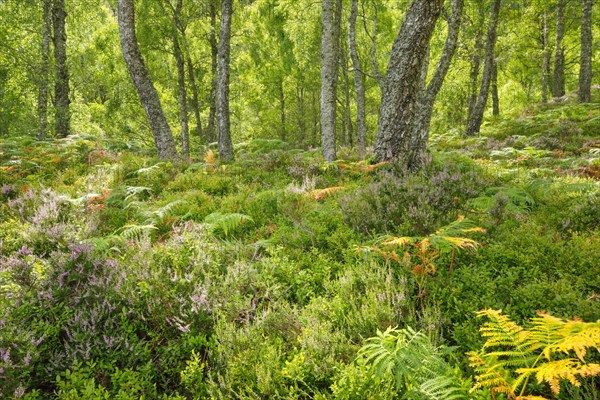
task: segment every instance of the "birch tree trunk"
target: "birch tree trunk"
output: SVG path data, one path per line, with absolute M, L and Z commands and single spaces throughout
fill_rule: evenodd
M 431 81 L 423 92 L 416 109 L 415 114 L 413 133 L 413 146 L 411 155 L 410 168 L 414 170 L 420 169 L 424 165 L 429 137 L 430 126 L 435 99 L 441 89 L 446 76 L 457 48 L 464 6 L 464 0 L 452 0 L 451 4 L 452 12 L 448 24 L 448 31 L 446 41 L 439 61 Z
M 282 126 L 281 137 L 281 141 L 286 141 L 287 137 L 286 123 L 285 100 L 284 82 L 282 77 L 279 83 L 279 89 L 280 121 Z
M 581 34 L 581 47 L 580 64 L 579 83 L 578 96 L 580 102 L 585 103 L 591 102 L 592 65 L 592 14 L 593 0 L 582 0 L 582 11 Z
M 421 74 L 428 50 L 431 37 L 437 20 L 443 6 L 444 0 L 415 0 L 408 10 L 403 24 L 394 42 L 382 92 L 382 97 L 379 121 L 379 128 L 375 148 L 377 158 L 381 161 L 395 161 L 404 166 L 409 166 L 410 158 L 410 152 L 413 142 L 413 128 L 412 124 L 415 110 L 418 100 L 420 84 L 422 85 Z
M 44 0 L 42 5 L 43 11 L 41 53 L 41 60 L 39 80 L 38 105 L 38 114 L 39 130 L 37 136 L 39 140 L 45 139 L 48 132 L 48 104 L 49 88 L 50 66 L 50 45 L 52 33 L 52 0 Z
M 199 92 L 195 77 L 195 72 L 192 60 L 188 49 L 186 59 L 188 74 L 189 81 L 192 92 L 192 106 L 194 113 L 196 121 L 196 134 L 199 139 L 203 140 L 203 133 L 200 109 Z
M 70 132 L 70 124 L 69 73 L 67 63 L 66 44 L 67 40 L 66 29 L 66 13 L 64 5 L 64 0 L 53 0 L 52 12 L 54 52 L 56 74 L 55 87 L 55 107 L 56 111 L 55 120 L 55 127 L 57 135 L 63 138 L 68 136 Z
M 542 69 L 541 73 L 542 99 L 542 103 L 547 103 L 548 99 L 548 84 L 550 72 L 550 62 L 549 39 L 549 32 L 547 18 L 547 12 L 543 11 L 542 20 L 541 26 L 542 34 L 541 40 L 542 48 Z
M 217 111 L 216 115 L 217 121 L 217 139 L 220 158 L 225 162 L 233 161 L 234 155 L 230 130 L 230 106 L 229 101 L 230 79 L 230 47 L 232 10 L 232 0 L 222 0 L 221 21 L 218 46 L 217 90 Z
M 207 143 L 212 143 L 216 141 L 216 112 L 217 80 L 218 58 L 218 48 L 216 30 L 217 32 L 217 13 L 216 0 L 209 0 L 210 4 L 209 6 L 210 10 L 211 28 L 209 37 L 209 41 L 211 49 L 211 87 L 210 96 L 209 115 L 207 129 Z
M 372 32 L 369 34 L 369 28 L 367 25 L 366 18 L 363 18 L 364 26 L 365 31 L 369 37 L 371 41 L 371 47 L 370 52 L 371 60 L 374 72 L 374 76 L 380 88 L 382 88 L 384 84 L 384 79 L 383 75 L 380 70 L 379 64 L 377 58 L 377 47 L 378 25 L 378 7 L 377 0 L 371 0 L 374 15 L 373 20 Z M 364 0 L 362 6 L 363 15 L 367 15 L 364 6 Z
M 466 132 L 469 137 L 479 133 L 481 126 L 489 94 L 490 84 L 492 79 L 495 56 L 495 46 L 497 35 L 497 28 L 501 5 L 501 0 L 494 0 L 491 13 L 486 40 L 484 69 L 482 76 L 482 81 L 479 94 L 468 122 Z
M 182 144 L 181 150 L 183 159 L 190 160 L 189 133 L 187 103 L 187 94 L 185 82 L 185 63 L 178 36 L 175 32 L 173 36 L 173 42 L 174 56 L 176 61 L 178 80 L 178 92 L 180 115 L 181 134 Z
M 360 155 L 364 156 L 366 149 L 366 131 L 365 90 L 361 62 L 358 53 L 356 41 L 356 24 L 358 13 L 358 0 L 352 0 L 348 26 L 348 36 L 350 56 L 352 63 L 354 79 L 354 83 L 357 101 L 356 134 L 356 142 Z
M 138 43 L 135 31 L 135 13 L 133 0 L 117 0 L 117 6 L 119 30 L 121 46 L 125 61 L 130 75 L 148 119 L 158 153 L 158 158 L 167 160 L 178 161 L 178 156 L 173 136 L 162 108 L 158 94 L 153 84 L 143 59 Z
M 336 8 L 341 9 L 341 0 L 323 0 L 322 7 L 322 56 L 321 79 L 321 136 L 323 156 L 326 161 L 331 162 L 336 160 L 336 107 L 337 77 L 339 58 L 339 26 L 335 26 L 342 21 Z
M 552 84 L 552 94 L 554 98 L 565 96 L 564 60 L 565 56 L 563 43 L 564 35 L 564 14 L 566 6 L 566 0 L 559 0 L 557 5 L 556 28 L 555 56 L 554 61 L 554 68 Z
M 497 75 L 498 73 L 498 69 L 496 60 L 494 60 L 492 69 L 491 86 L 492 108 L 492 112 L 493 116 L 500 116 L 500 110 L 498 88 L 498 79 Z
M 344 104 L 342 125 L 343 129 L 342 137 L 347 146 L 352 147 L 353 145 L 353 134 L 350 101 L 351 96 L 350 94 L 349 63 L 350 61 L 348 56 L 349 50 L 343 46 L 343 49 L 339 52 L 343 82 L 343 100 Z

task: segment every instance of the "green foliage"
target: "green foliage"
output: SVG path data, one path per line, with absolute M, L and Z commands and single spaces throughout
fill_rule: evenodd
M 204 222 L 208 224 L 212 232 L 220 232 L 226 237 L 238 230 L 243 224 L 250 223 L 254 222 L 250 216 L 243 214 L 238 213 L 224 214 L 216 212 L 209 215 L 205 218 Z
M 373 373 L 378 377 L 393 376 L 395 382 L 396 390 L 405 398 L 439 400 L 448 399 L 461 399 L 467 397 L 467 390 L 459 369 L 448 363 L 443 356 L 445 349 L 434 346 L 428 336 L 410 329 L 398 330 L 389 328 L 384 332 L 377 331 L 377 336 L 369 339 L 359 352 L 359 358 L 364 358 L 364 363 L 370 366 Z
M 459 387 L 463 398 L 491 399 L 489 387 L 465 395 L 472 374 L 465 353 L 483 347 L 476 311 L 487 308 L 504 309 L 521 325 L 542 309 L 564 318 L 576 315 L 586 321 L 598 320 L 598 192 L 594 133 L 584 128 L 597 112 L 594 105 L 554 104 L 516 121 L 499 119 L 486 127 L 481 137 L 463 139 L 456 129 L 433 139 L 437 150 L 424 172 L 412 174 L 388 164 L 366 174 L 366 163 L 358 163 L 352 150 L 341 151 L 350 169 L 324 164 L 318 151 L 289 150 L 301 137 L 296 127 L 294 75 L 284 75 L 288 142 L 252 140 L 251 136 L 275 133 L 278 108 L 260 105 L 277 92 L 267 79 L 255 88 L 250 71 L 243 73 L 244 90 L 266 93 L 255 106 L 265 129 L 252 129 L 256 115 L 237 108 L 233 124 L 248 131 L 248 140 L 238 150 L 238 162 L 209 169 L 204 162 L 178 166 L 162 163 L 125 143 L 82 136 L 56 142 L 18 138 L 0 139 L 0 382 L 0 397 L 35 399 L 63 398 L 182 399 L 225 398 L 352 399 L 439 398 Z M 107 118 L 96 125 L 108 126 L 107 108 L 115 107 L 110 135 L 123 135 L 115 128 L 128 124 L 128 143 L 144 132 L 139 121 L 120 117 L 120 107 L 134 106 L 125 87 L 121 106 L 106 102 L 89 108 L 93 118 Z M 268 5 L 261 0 L 248 7 L 268 19 L 288 12 L 295 18 L 310 14 L 318 21 L 318 7 L 302 2 Z M 597 398 L 596 377 L 575 376 L 581 387 L 562 383 L 559 399 L 589 400 Z M 425 253 L 435 265 L 436 275 L 427 281 L 425 298 L 412 276 L 423 242 Z M 356 251 L 374 244 L 390 254 L 399 247 L 380 245 L 393 239 L 409 238 L 395 258 L 412 266 L 400 269 L 394 259 Z M 356 355 L 361 343 L 388 350 L 390 373 L 376 374 L 379 359 Z M 318 24 L 312 21 L 297 32 L 288 25 L 284 33 L 296 43 L 308 43 L 318 36 Z M 534 376 L 548 371 L 531 372 L 527 392 L 552 397 L 550 388 Z M 402 13 L 379 3 L 380 24 L 389 27 Z M 166 75 L 157 85 L 168 110 L 175 111 Z M 319 188 L 345 188 L 317 201 L 309 196 Z M 561 146 L 555 150 L 536 143 L 545 131 Z M 399 326 L 378 342 L 364 339 L 390 326 Z M 310 123 L 310 82 L 306 82 L 304 119 Z M 160 4 L 144 4 L 142 13 L 156 19 Z M 79 107 L 78 125 L 95 129 L 94 124 Z M 150 57 L 154 72 L 169 71 L 156 57 Z M 316 72 L 304 58 L 296 59 L 308 75 Z M 509 147 L 516 149 L 502 157 L 491 157 L 491 152 Z M 191 46 L 192 60 L 211 56 Z M 468 236 L 475 227 L 486 227 L 486 236 Z M 598 361 L 592 348 L 584 356 L 589 365 Z M 555 351 L 555 362 L 578 357 Z M 264 69 L 275 78 L 283 71 L 275 65 Z M 203 28 L 200 20 L 188 26 L 189 33 Z M 456 250 L 474 247 L 478 241 L 477 252 Z M 373 17 L 367 1 L 365 18 Z M 304 143 L 310 143 L 311 121 Z M 397 389 L 396 363 L 402 387 Z M 508 350 L 502 345 L 486 352 Z M 567 362 L 562 371 L 576 368 Z

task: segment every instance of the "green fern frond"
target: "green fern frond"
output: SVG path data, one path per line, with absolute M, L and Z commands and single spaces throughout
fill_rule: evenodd
M 219 230 L 223 232 L 224 236 L 228 236 L 233 232 L 246 223 L 251 223 L 255 221 L 249 216 L 244 214 L 237 213 L 224 214 L 217 212 L 211 214 L 206 217 L 204 222 L 208 224 L 212 232 L 218 231 Z
M 367 344 L 359 350 L 359 359 L 364 360 L 365 364 L 370 364 L 373 372 L 379 378 L 394 374 L 397 389 L 405 393 L 404 398 L 420 398 L 434 400 L 446 400 L 466 398 L 466 391 L 460 382 L 459 370 L 452 368 L 441 356 L 441 351 L 433 345 L 427 336 L 410 328 L 399 330 L 389 328 L 384 332 L 378 331 L 376 336 L 367 340 Z
M 153 225 L 148 225 L 128 224 L 124 226 L 120 229 L 119 237 L 120 236 L 126 239 L 138 239 L 144 235 L 149 233 L 149 232 L 158 228 Z
M 126 191 L 125 202 L 128 202 L 142 194 L 150 194 L 152 191 L 152 189 L 148 187 L 140 186 L 127 186 L 125 187 Z
M 419 387 L 419 393 L 431 400 L 443 400 L 466 399 L 466 392 L 464 388 L 455 386 L 457 385 L 454 378 L 446 376 L 438 376 L 422 383 Z
M 144 174 L 161 168 L 161 167 L 166 164 L 164 162 L 160 162 L 156 164 L 149 167 L 141 168 L 135 171 L 130 172 L 127 176 L 136 176 Z
M 171 202 L 160 208 L 156 210 L 148 210 L 143 212 L 143 214 L 146 218 L 146 223 L 156 223 L 160 221 L 166 217 L 166 216 L 173 215 L 173 210 L 178 206 L 185 205 L 188 203 L 183 200 L 177 200 L 172 202 Z

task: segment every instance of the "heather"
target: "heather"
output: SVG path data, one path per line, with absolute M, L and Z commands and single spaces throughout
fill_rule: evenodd
M 0 143 L 0 398 L 55 399 L 367 399 L 492 398 L 494 384 L 479 378 L 496 359 L 510 389 L 514 385 L 525 394 L 564 399 L 597 399 L 599 385 L 593 369 L 599 354 L 590 341 L 572 345 L 575 333 L 596 332 L 599 318 L 600 199 L 597 120 L 600 115 L 599 105 L 565 104 L 535 108 L 521 118 L 491 121 L 479 137 L 465 138 L 451 132 L 433 135 L 430 155 L 418 173 L 387 163 L 364 162 L 352 149 L 342 149 L 338 163 L 324 163 L 318 151 L 298 149 L 281 140 L 254 140 L 236 145 L 236 161 L 224 165 L 209 148 L 189 163 L 175 164 L 147 156 L 143 145 L 77 135 L 58 141 L 35 141 L 26 137 L 7 137 Z M 559 389 L 539 379 L 516 380 L 524 367 L 512 355 L 520 351 L 529 358 L 578 372 L 575 385 L 566 375 L 557 380 Z M 513 332 L 536 332 L 541 327 L 554 328 L 561 348 L 527 340 Z M 515 339 L 499 346 L 480 327 Z

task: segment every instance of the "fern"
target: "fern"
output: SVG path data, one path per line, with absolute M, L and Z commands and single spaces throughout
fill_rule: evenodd
M 485 195 L 471 200 L 469 203 L 469 208 L 482 212 L 489 212 L 491 209 L 502 201 L 506 202 L 505 207 L 507 211 L 519 215 L 525 214 L 532 210 L 536 203 L 532 196 L 524 189 L 512 187 L 492 187 L 487 190 Z
M 339 186 L 335 187 L 331 187 L 323 189 L 318 189 L 307 193 L 308 196 L 314 200 L 318 200 L 316 201 L 322 200 L 326 197 L 331 195 L 336 192 L 344 189 L 344 187 L 342 186 Z
M 155 210 L 151 210 L 143 211 L 142 213 L 144 216 L 147 224 L 157 223 L 164 219 L 166 216 L 173 215 L 174 209 L 178 206 L 187 204 L 188 203 L 180 199 L 175 201 L 171 202 L 160 208 Z
M 148 187 L 142 186 L 126 186 L 125 189 L 126 190 L 125 203 L 128 203 L 134 200 L 139 196 L 143 194 L 150 194 L 152 191 L 152 189 Z
M 393 375 L 395 379 L 397 391 L 405 392 L 404 398 L 413 398 L 439 400 L 464 399 L 467 395 L 460 376 L 459 369 L 453 367 L 442 358 L 440 349 L 435 347 L 427 336 L 420 332 L 416 332 L 410 328 L 399 330 L 389 328 L 384 332 L 378 331 L 376 336 L 367 340 L 367 344 L 359 350 L 359 359 L 371 367 L 374 374 L 381 378 Z
M 390 162 L 386 161 L 370 165 L 367 164 L 365 160 L 361 161 L 347 164 L 342 162 L 337 163 L 338 167 L 349 171 L 356 174 L 367 175 L 384 166 L 390 164 Z
M 145 235 L 154 230 L 158 229 L 157 227 L 151 224 L 142 225 L 136 224 L 128 224 L 124 226 L 120 229 L 119 236 L 126 239 L 134 239 L 138 240 Z
M 127 176 L 137 176 L 141 175 L 160 169 L 166 163 L 162 162 L 160 162 L 156 164 L 149 167 L 141 168 L 135 171 L 130 172 Z
M 159 229 L 159 225 L 167 217 L 174 214 L 174 210 L 177 206 L 187 204 L 185 201 L 177 200 L 155 210 L 142 210 L 140 214 L 142 222 L 128 224 L 120 228 L 116 233 L 117 236 L 128 239 L 134 239 L 138 240 L 151 232 Z M 125 208 L 131 208 L 142 209 L 144 204 L 138 201 L 132 201 L 127 204 Z
M 479 317 L 487 317 L 488 321 L 479 329 L 486 341 L 479 353 L 470 353 L 471 365 L 478 374 L 472 391 L 489 387 L 493 392 L 504 393 L 510 398 L 520 399 L 533 398 L 543 399 L 543 397 L 525 395 L 530 377 L 534 376 L 539 383 L 546 382 L 555 395 L 560 394 L 560 383 L 565 380 L 576 386 L 580 385 L 579 378 L 598 375 L 600 371 L 600 364 L 586 363 L 585 357 L 589 348 L 600 348 L 600 321 L 593 323 L 587 323 L 577 320 L 567 321 L 542 313 L 532 320 L 531 327 L 526 329 L 513 322 L 499 311 L 485 310 L 479 313 Z M 569 355 L 574 352 L 577 358 L 565 358 L 559 354 Z
M 224 214 L 217 212 L 211 214 L 206 217 L 204 222 L 209 225 L 210 229 L 213 233 L 217 231 L 222 231 L 224 236 L 228 236 L 244 224 L 250 222 L 254 222 L 250 216 L 244 214 L 236 213 Z

